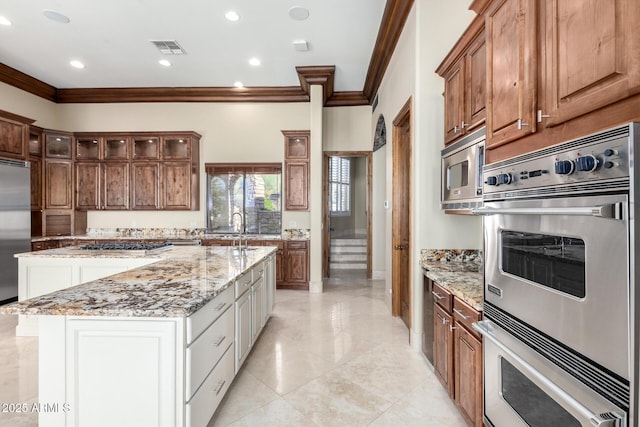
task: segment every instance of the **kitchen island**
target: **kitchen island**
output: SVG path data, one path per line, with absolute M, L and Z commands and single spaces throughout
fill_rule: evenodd
M 275 290 L 274 247 L 252 247 L 243 252 L 231 247 L 175 247 L 156 253 L 128 253 L 124 251 L 87 251 L 72 247 L 18 255 L 25 258 L 42 257 L 52 260 L 110 258 L 147 259 L 150 263 L 113 275 L 1 307 L 0 313 L 39 316 L 39 403 L 51 411 L 40 411 L 39 426 L 70 426 L 81 425 L 104 426 L 198 426 L 207 424 L 272 312 Z

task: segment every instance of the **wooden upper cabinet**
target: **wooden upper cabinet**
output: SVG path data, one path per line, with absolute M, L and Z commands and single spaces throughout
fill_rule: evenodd
M 188 136 L 183 136 L 179 135 L 177 136 L 167 136 L 162 138 L 162 158 L 167 160 L 180 159 L 184 160 L 186 159 L 190 159 L 191 155 L 191 138 Z
M 75 175 L 76 181 L 76 209 L 100 209 L 101 205 L 100 194 L 100 186 L 101 164 L 96 162 L 80 162 L 76 164 L 76 171 Z
M 526 0 L 497 0 L 486 12 L 487 86 L 487 118 L 486 147 L 489 149 L 535 132 L 536 128 L 537 84 L 537 14 L 538 2 Z
M 104 210 L 125 210 L 129 209 L 129 201 L 130 193 L 129 186 L 130 178 L 129 176 L 130 164 L 122 162 L 108 162 L 103 165 L 102 184 L 101 193 L 102 201 L 101 205 Z
M 285 210 L 292 210 L 305 211 L 309 209 L 309 170 L 310 148 L 309 131 L 282 131 L 285 137 L 284 162 L 284 179 L 285 185 L 284 194 Z
M 578 0 L 569 1 L 555 0 L 546 0 L 544 14 L 544 67 L 543 71 L 544 93 L 544 123 L 549 126 L 559 124 L 640 92 L 640 31 L 638 27 L 640 20 L 640 3 L 636 0 L 620 0 L 600 1 Z
M 464 92 L 465 68 L 465 61 L 461 58 L 444 77 L 445 81 L 444 95 L 445 123 L 445 144 L 453 141 L 464 134 L 461 125 L 463 123 L 465 100 Z
M 484 124 L 486 115 L 486 55 L 484 25 L 484 17 L 477 17 L 470 25 L 454 47 L 440 65 L 436 71 L 444 80 L 444 109 L 445 131 L 445 144 L 450 143 L 462 136 Z
M 73 137 L 71 134 L 54 131 L 44 130 L 45 148 L 45 156 L 49 158 L 73 159 Z
M 158 137 L 149 136 L 147 137 L 142 137 L 138 136 L 133 138 L 133 160 L 158 160 L 160 157 L 160 141 Z
M 160 190 L 159 186 L 160 180 L 159 170 L 160 166 L 159 162 L 149 162 L 139 163 L 135 162 L 131 164 L 131 208 L 135 210 L 156 210 L 160 208 L 160 197 L 159 199 Z
M 129 159 L 130 146 L 129 137 L 106 137 L 104 140 L 102 151 L 103 150 L 102 158 L 105 160 L 120 160 L 125 161 Z
M 31 165 L 30 170 L 30 184 L 31 210 L 41 210 L 43 207 L 43 193 L 42 189 L 43 171 L 43 162 L 41 158 L 31 157 L 30 160 Z
M 35 126 L 29 126 L 28 133 L 28 147 L 29 157 L 42 157 L 43 153 L 43 129 Z
M 98 137 L 76 137 L 75 146 L 76 151 L 75 153 L 75 157 L 77 161 L 93 161 L 98 160 L 102 158 L 101 154 L 103 143 L 102 138 Z
M 0 157 L 15 158 L 15 159 L 26 160 L 28 155 L 29 149 L 28 145 L 29 137 L 29 124 L 33 123 L 33 120 L 15 114 L 0 110 Z
M 169 210 L 185 210 L 191 208 L 192 195 L 191 194 L 191 164 L 188 162 L 166 162 L 162 164 L 161 174 L 162 190 L 163 194 L 162 201 L 162 208 Z
M 45 204 L 44 209 L 73 209 L 73 196 L 72 189 L 74 188 L 73 181 L 73 162 L 66 160 L 57 160 L 47 159 L 45 162 Z

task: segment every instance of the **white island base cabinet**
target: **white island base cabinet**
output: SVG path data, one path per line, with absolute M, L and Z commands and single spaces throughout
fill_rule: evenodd
M 273 263 L 275 259 L 271 256 L 240 277 L 230 286 L 189 317 L 118 317 L 96 316 L 39 316 L 39 402 L 58 410 L 39 413 L 39 427 L 114 427 L 206 427 L 272 311 L 275 282 Z M 237 350 L 239 343 L 243 349 L 239 361 Z

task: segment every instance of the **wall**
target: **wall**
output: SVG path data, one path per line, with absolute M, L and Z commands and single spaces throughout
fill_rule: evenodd
M 54 103 L 11 86 L 0 82 L 0 109 L 16 114 L 36 120 L 35 125 L 45 128 L 51 128 L 60 130 L 64 130 L 58 120 L 57 109 L 57 105 Z
M 420 250 L 427 248 L 480 248 L 482 243 L 480 218 L 442 214 L 439 208 L 440 154 L 444 142 L 443 121 L 443 81 L 434 71 L 476 15 L 468 10 L 469 0 L 452 0 L 445 2 L 437 0 L 417 0 L 409 17 L 379 90 L 379 106 L 371 118 L 370 129 L 375 129 L 379 114 L 383 113 L 386 119 L 388 142 L 392 135 L 392 122 L 400 109 L 410 97 L 413 102 L 413 131 L 411 177 L 412 182 L 411 219 L 411 259 L 412 325 L 410 338 L 412 347 L 420 352 L 422 331 L 422 273 L 419 261 Z M 387 302 L 391 303 L 391 209 L 387 209 L 385 250 Z M 381 156 L 385 155 L 386 193 L 383 199 L 390 201 L 392 197 L 392 148 L 388 143 L 384 150 L 374 153 L 374 162 L 382 162 Z M 381 202 L 374 199 L 376 204 Z

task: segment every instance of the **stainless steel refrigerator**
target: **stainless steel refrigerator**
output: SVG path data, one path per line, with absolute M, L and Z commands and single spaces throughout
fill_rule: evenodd
M 31 230 L 30 201 L 30 164 L 26 162 L 13 161 L 0 159 L 0 304 L 17 300 L 18 294 L 18 261 L 13 254 L 30 251 Z

